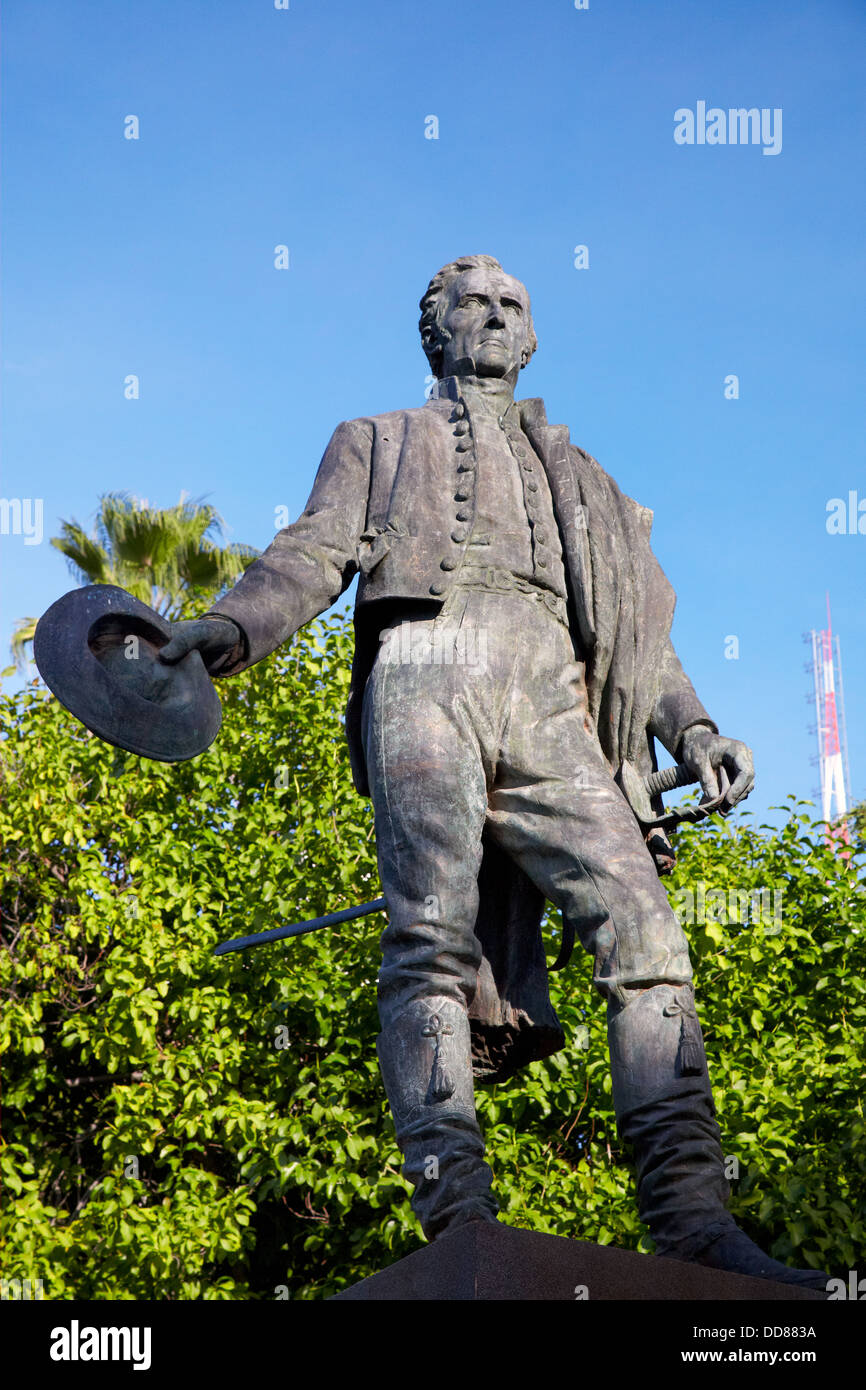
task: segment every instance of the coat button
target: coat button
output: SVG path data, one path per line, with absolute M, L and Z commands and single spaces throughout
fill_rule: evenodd
M 463 439 L 458 442 L 456 446 L 457 452 L 468 452 L 472 447 L 471 440 Z
M 528 481 L 527 486 L 528 490 L 533 493 L 538 491 L 538 484 L 533 481 Z
M 534 536 L 537 544 L 542 545 L 547 541 L 547 534 L 545 530 L 542 526 L 536 526 L 534 533 Z
M 471 495 L 469 491 L 464 488 L 460 488 L 454 495 L 454 501 L 461 502 L 469 500 Z
M 452 530 L 451 537 L 452 541 L 459 544 L 465 541 L 468 533 L 465 528 Z
M 430 585 L 430 592 L 435 595 L 440 595 L 444 593 L 446 586 L 440 583 L 435 583 Z
M 465 414 L 465 406 L 461 400 L 455 405 L 453 413 L 454 418 L 461 419 Z
M 536 555 L 536 565 L 542 568 L 546 568 L 548 564 L 548 559 L 541 555 Z
M 447 557 L 440 560 L 440 568 L 444 571 L 449 571 L 454 570 L 457 566 L 457 561 Z
M 469 424 L 464 420 L 460 420 L 455 426 L 454 431 L 455 435 L 462 436 L 469 433 Z
M 475 464 L 473 460 L 461 460 L 457 468 L 458 473 L 470 473 L 475 471 Z
M 456 521 L 465 522 L 471 520 L 472 515 L 471 510 L 462 507 L 456 514 Z

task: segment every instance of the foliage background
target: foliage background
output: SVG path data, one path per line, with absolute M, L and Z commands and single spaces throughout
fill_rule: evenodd
M 6 1054 L 4 1275 L 44 1279 L 44 1297 L 62 1299 L 321 1299 L 409 1252 L 420 1242 L 377 1071 L 375 982 L 382 917 L 221 959 L 211 953 L 220 940 L 379 896 L 371 808 L 352 789 L 342 725 L 352 646 L 349 620 L 340 616 L 309 626 L 282 652 L 220 687 L 226 717 L 218 742 L 193 762 L 168 767 L 113 750 L 88 734 L 39 684 L 0 700 L 3 1044 Z M 866 1251 L 866 1151 L 862 1094 L 866 977 L 866 910 L 862 841 L 846 870 L 799 803 L 780 830 L 753 828 L 747 815 L 681 832 L 673 888 L 784 889 L 781 927 L 708 925 L 690 928 L 699 1000 L 725 1149 L 740 1163 L 731 1208 L 749 1233 L 779 1258 L 839 1273 L 855 1267 Z M 576 958 L 551 989 L 570 1040 L 565 1051 L 478 1098 L 506 1223 L 649 1251 L 613 1119 L 602 1006 L 589 985 L 589 962 Z

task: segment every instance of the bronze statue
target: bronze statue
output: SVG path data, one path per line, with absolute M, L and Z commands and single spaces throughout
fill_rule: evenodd
M 594 960 L 594 983 L 606 1001 L 615 1108 L 621 1137 L 634 1147 L 640 1212 L 661 1255 L 823 1289 L 827 1276 L 788 1268 L 762 1253 L 729 1216 L 722 1153 L 693 991 L 688 945 L 658 877 L 673 861 L 668 840 L 638 822 L 615 776 L 625 763 L 644 779 L 656 769 L 655 742 L 661 743 L 724 812 L 753 788 L 752 753 L 742 742 L 721 736 L 684 673 L 669 638 L 675 597 L 650 548 L 651 513 L 623 494 L 595 460 L 570 442 L 566 427 L 548 424 L 542 400 L 514 401 L 516 379 L 537 348 L 527 290 L 489 256 L 466 256 L 435 275 L 421 302 L 420 336 L 438 387 L 424 406 L 341 423 L 326 449 L 307 506 L 204 619 L 176 623 L 160 659 L 175 664 L 196 648 L 211 675 L 229 676 L 262 659 L 334 602 L 357 574 L 356 645 L 347 727 L 355 786 L 373 801 L 381 880 L 388 911 L 379 984 L 379 1060 L 418 1217 L 429 1239 L 471 1220 L 494 1221 L 498 1211 L 474 1106 L 474 1079 L 500 1078 L 562 1046 L 563 1034 L 549 1001 L 540 927 L 545 898 L 562 910 L 566 938 L 575 934 Z

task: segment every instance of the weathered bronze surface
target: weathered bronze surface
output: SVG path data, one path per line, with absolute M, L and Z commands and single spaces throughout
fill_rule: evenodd
M 502 1078 L 563 1046 L 563 1032 L 550 1002 L 540 924 L 546 899 L 561 909 L 565 928 L 592 955 L 596 987 L 606 1002 L 614 1101 L 620 1133 L 635 1151 L 639 1207 L 660 1253 L 722 1269 L 823 1287 L 824 1275 L 790 1270 L 762 1254 L 726 1211 L 728 1190 L 692 982 L 688 944 L 657 875 L 672 863 L 658 795 L 636 817 L 615 777 L 627 763 L 641 782 L 655 772 L 657 742 L 683 765 L 725 812 L 753 786 L 752 757 L 744 743 L 721 736 L 681 667 L 669 637 L 675 596 L 650 547 L 651 513 L 624 494 L 593 458 L 571 442 L 566 426 L 549 424 L 541 399 L 514 401 L 516 378 L 537 347 L 527 289 L 487 256 L 452 262 L 433 278 L 421 302 L 421 336 L 438 387 L 425 406 L 341 423 L 326 450 L 307 505 L 204 620 L 177 624 L 159 659 L 171 664 L 200 649 L 211 674 L 231 675 L 260 660 L 337 599 L 357 574 L 356 647 L 346 725 L 356 786 L 373 801 L 381 882 L 389 912 L 379 982 L 379 1060 L 418 1217 L 429 1238 L 498 1216 L 473 1098 L 475 1082 Z

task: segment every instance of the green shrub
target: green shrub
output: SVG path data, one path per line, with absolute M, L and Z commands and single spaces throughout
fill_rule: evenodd
M 43 1280 L 45 1297 L 64 1299 L 320 1299 L 408 1253 L 419 1241 L 377 1071 L 375 983 L 381 915 L 296 940 L 217 959 L 211 952 L 218 941 L 379 896 L 371 807 L 352 790 L 342 724 L 352 651 L 350 622 L 341 616 L 306 628 L 285 651 L 221 686 L 225 718 L 218 742 L 193 762 L 168 767 L 113 750 L 89 734 L 39 685 L 0 700 L 2 898 L 5 1079 L 5 1276 Z M 782 831 L 717 821 L 682 833 L 672 891 L 767 887 L 784 895 L 780 923 L 693 925 L 698 995 L 726 1151 L 738 1162 L 732 1210 L 776 1256 L 835 1270 L 850 1268 L 866 1246 L 862 1040 L 866 1002 L 862 855 L 845 868 L 803 812 L 793 808 Z M 565 1052 L 478 1096 L 505 1221 L 543 1231 L 649 1251 L 613 1119 L 602 1004 L 591 993 L 588 962 L 577 959 L 551 986 L 570 1040 Z

